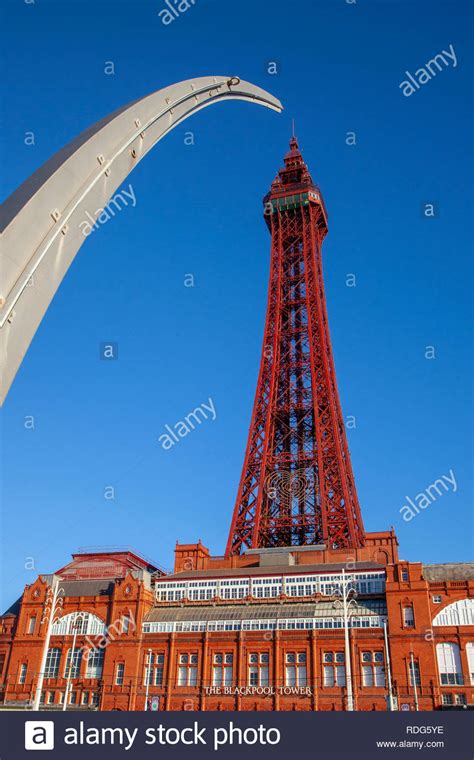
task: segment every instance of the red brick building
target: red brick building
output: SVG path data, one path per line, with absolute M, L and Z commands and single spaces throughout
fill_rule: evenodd
M 71 563 L 57 571 L 62 601 L 49 643 L 41 703 L 43 709 L 61 709 L 70 669 L 69 709 L 144 710 L 146 697 L 148 708 L 167 710 L 339 710 L 347 709 L 347 667 L 344 640 L 344 620 L 339 595 L 344 568 L 354 602 L 349 607 L 350 667 L 355 710 L 386 710 L 390 674 L 395 707 L 427 710 L 474 704 L 474 566 L 465 564 L 429 565 L 400 561 L 394 532 L 368 533 L 365 547 L 350 552 L 315 546 L 254 550 L 230 558 L 212 557 L 202 544 L 177 545 L 174 573 L 168 574 L 130 550 L 75 553 Z M 40 576 L 0 620 L 0 696 L 4 706 L 20 707 L 32 704 L 46 636 L 47 591 L 54 576 Z M 388 648 L 383 637 L 386 621 Z

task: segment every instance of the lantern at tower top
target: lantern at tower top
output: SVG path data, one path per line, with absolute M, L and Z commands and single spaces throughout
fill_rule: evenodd
M 284 167 L 280 169 L 272 183 L 270 191 L 264 197 L 265 218 L 269 227 L 271 227 L 271 215 L 279 211 L 287 211 L 314 204 L 318 205 L 322 212 L 319 226 L 323 237 L 327 231 L 327 215 L 325 206 L 319 186 L 314 183 L 308 168 L 304 160 L 298 144 L 297 138 L 293 135 L 290 141 L 289 149 L 284 158 Z

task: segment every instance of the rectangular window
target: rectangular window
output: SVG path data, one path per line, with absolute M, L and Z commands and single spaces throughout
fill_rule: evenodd
M 385 687 L 385 676 L 384 657 L 383 652 L 379 651 L 374 652 L 363 652 L 361 655 L 362 666 L 361 664 L 362 680 L 362 687 Z
M 458 673 L 441 673 L 440 676 L 440 681 L 442 685 L 463 685 L 463 678 L 462 674 Z
M 82 693 L 81 704 L 83 705 L 87 705 L 88 703 L 88 692 L 84 692 Z
M 77 693 L 76 691 L 72 691 L 70 694 L 69 701 L 70 704 L 76 704 L 77 700 Z
M 329 687 L 334 687 L 334 669 L 332 665 L 324 665 L 323 675 L 323 679 L 324 686 Z
M 297 684 L 296 670 L 296 666 L 287 664 L 285 671 L 285 685 L 289 687 L 295 687 Z
M 177 686 L 186 686 L 195 687 L 197 684 L 197 673 L 198 655 L 193 653 L 194 654 L 185 653 L 178 656 L 178 677 Z
M 164 660 L 164 654 L 157 654 L 155 660 L 154 681 L 154 685 L 160 687 L 163 685 Z
M 307 684 L 306 661 L 306 652 L 300 652 L 296 653 L 292 652 L 286 654 L 285 661 L 286 661 L 285 680 L 285 685 L 288 686 L 305 687 Z
M 365 687 L 369 687 L 373 686 L 373 670 L 371 665 L 362 665 L 362 685 Z
M 452 705 L 453 703 L 453 695 L 449 693 L 444 693 L 442 696 L 442 704 L 445 705 Z
M 416 684 L 416 686 L 421 686 L 421 681 L 419 665 L 417 661 L 409 661 L 409 682 L 412 687 Z
M 26 663 L 22 663 L 20 667 L 19 676 L 19 684 L 24 684 L 26 681 L 27 669 L 27 665 Z
M 212 682 L 213 686 L 221 687 L 224 686 L 231 686 L 233 682 L 233 657 L 232 653 L 215 653 L 213 659 L 213 665 Z
M 54 704 L 54 692 L 48 692 L 47 697 L 47 704 L 51 705 Z
M 98 707 L 99 703 L 99 695 L 96 693 L 92 693 L 91 702 L 91 703 L 94 707 Z
M 232 666 L 225 665 L 224 670 L 224 687 L 228 687 L 232 686 L 233 682 L 233 670 Z
M 377 687 L 385 687 L 385 671 L 384 666 L 375 665 L 374 670 L 374 685 Z
M 28 623 L 28 628 L 27 633 L 30 634 L 34 634 L 36 623 L 36 616 L 31 616 Z
M 463 706 L 467 704 L 466 698 L 466 694 L 456 694 L 455 697 L 455 704 L 458 705 Z
M 45 703 L 45 699 L 46 693 L 43 691 L 42 690 L 40 697 L 40 704 L 44 704 Z
M 404 627 L 414 627 L 414 621 L 413 608 L 410 606 L 403 608 L 403 623 Z
M 178 669 L 178 678 L 177 685 L 180 686 L 186 686 L 187 684 L 187 668 L 183 666 L 179 666 Z
M 340 687 L 344 687 L 346 682 L 345 673 L 345 666 L 343 665 L 336 665 L 336 686 Z
M 79 678 L 82 658 L 82 649 L 75 648 L 72 655 L 73 650 L 71 649 L 68 650 L 65 668 L 64 673 L 64 677 L 67 678 L 69 674 L 69 678 Z
M 61 654 L 61 650 L 58 648 L 50 648 L 48 650 L 45 667 L 44 678 L 56 678 L 58 677 Z
M 116 671 L 115 682 L 116 685 L 123 685 L 124 679 L 125 663 L 118 663 L 116 667 Z
M 446 642 L 442 643 L 436 645 L 437 659 L 441 685 L 462 685 L 464 681 L 462 672 L 459 648 L 456 643 Z
M 104 657 L 104 649 L 89 649 L 88 654 L 86 668 L 85 678 L 100 678 L 102 674 Z
M 197 667 L 190 666 L 189 671 L 189 686 L 194 687 L 197 685 Z
M 222 687 L 223 681 L 223 654 L 215 654 L 213 660 L 213 669 L 212 682 L 214 686 Z
M 127 616 L 123 616 L 121 622 L 121 628 L 122 634 L 127 634 L 129 630 L 130 622 L 130 618 Z
M 432 600 L 434 604 L 438 604 L 442 602 L 442 596 L 440 595 L 434 595 L 432 598 Z
M 345 653 L 340 651 L 338 652 L 327 652 L 323 653 L 323 662 L 325 663 L 323 667 L 323 686 L 331 686 L 344 687 L 346 683 L 345 660 Z
M 265 687 L 269 685 L 269 653 L 250 653 L 248 656 L 248 682 L 250 686 L 260 686 Z

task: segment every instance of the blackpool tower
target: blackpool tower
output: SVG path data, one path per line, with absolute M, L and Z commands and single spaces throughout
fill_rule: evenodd
M 327 231 L 327 215 L 320 189 L 313 182 L 294 135 L 284 162 L 264 200 L 264 214 L 271 236 L 271 256 L 267 311 L 259 376 L 244 462 L 226 550 L 226 556 L 243 553 L 246 549 L 289 546 L 324 545 L 328 548 L 356 548 L 365 544 L 365 534 L 351 464 L 338 392 L 328 322 L 322 267 L 322 244 Z

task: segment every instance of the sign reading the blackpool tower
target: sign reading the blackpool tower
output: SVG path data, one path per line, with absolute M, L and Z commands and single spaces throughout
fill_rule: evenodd
M 268 686 L 252 686 L 232 687 L 228 686 L 224 687 L 210 686 L 204 688 L 204 694 L 208 696 L 258 696 L 262 697 L 279 695 L 290 696 L 312 696 L 314 692 L 311 687 L 279 686 L 280 687 Z

